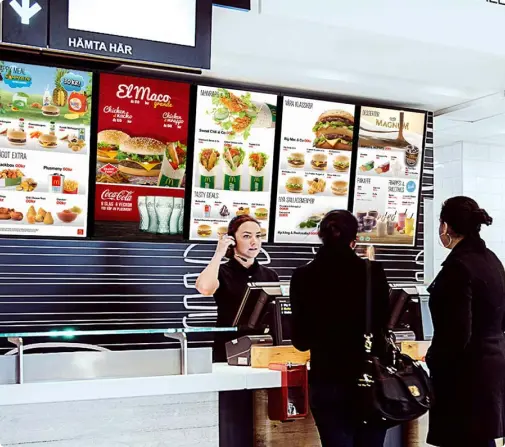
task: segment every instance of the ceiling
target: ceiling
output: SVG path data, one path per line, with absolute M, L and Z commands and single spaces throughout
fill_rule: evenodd
M 206 75 L 213 77 L 383 101 L 432 111 L 441 116 L 436 119 L 435 137 L 437 144 L 482 136 L 505 145 L 505 48 L 496 33 L 505 19 L 505 6 L 490 3 L 485 0 L 425 0 L 421 2 L 406 2 L 402 0 L 362 0 L 355 2 L 335 0 L 252 0 L 252 11 L 246 12 L 214 7 L 212 55 L 212 68 Z

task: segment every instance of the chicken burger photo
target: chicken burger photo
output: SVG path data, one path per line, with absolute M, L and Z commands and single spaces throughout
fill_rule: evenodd
M 327 155 L 318 153 L 313 155 L 311 163 L 312 168 L 318 170 L 326 170 L 327 168 Z
M 43 115 L 46 116 L 51 117 L 55 117 L 60 115 L 60 110 L 57 106 L 51 105 L 46 105 L 48 106 L 43 106 L 41 110 Z
M 7 131 L 7 139 L 11 145 L 25 145 L 27 140 L 26 133 L 25 131 L 11 129 Z
M 312 146 L 319 148 L 351 151 L 354 132 L 354 116 L 346 111 L 340 110 L 332 110 L 322 113 L 313 128 L 316 137 Z
M 343 155 L 339 155 L 334 158 L 333 165 L 334 169 L 338 172 L 347 172 L 349 169 L 350 165 L 350 161 L 349 157 Z
M 287 162 L 290 167 L 295 168 L 303 168 L 305 164 L 305 157 L 304 153 L 297 152 L 293 152 L 289 154 Z
M 343 196 L 347 195 L 348 191 L 348 181 L 336 180 L 332 182 L 331 186 L 331 190 L 333 194 L 339 196 Z
M 286 183 L 285 187 L 287 192 L 290 193 L 302 193 L 303 191 L 303 185 L 304 181 L 302 177 L 298 176 L 290 176 L 292 177 L 288 177 Z
M 127 140 L 120 144 L 119 150 L 117 155 L 118 163 L 118 170 L 125 174 L 132 176 L 149 177 L 158 177 L 160 173 L 164 154 L 166 149 L 166 145 L 156 139 L 140 137 L 134 137 Z
M 263 207 L 260 207 L 255 210 L 255 216 L 257 220 L 267 220 L 268 216 L 268 209 Z
M 44 148 L 47 149 L 53 149 L 57 147 L 57 139 L 56 135 L 48 134 L 42 134 L 39 138 L 39 145 Z
M 97 160 L 102 163 L 118 164 L 117 156 L 119 151 L 120 145 L 126 142 L 130 137 L 129 135 L 121 131 L 115 130 L 104 130 L 98 133 L 98 140 Z
M 197 231 L 197 235 L 200 237 L 210 237 L 212 234 L 212 229 L 209 225 L 203 224 L 202 224 L 198 226 Z

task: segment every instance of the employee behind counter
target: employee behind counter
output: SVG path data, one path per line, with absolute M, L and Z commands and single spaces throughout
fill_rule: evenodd
M 262 245 L 260 223 L 252 217 L 247 215 L 242 215 L 231 220 L 228 227 L 228 233 L 220 238 L 214 255 L 210 263 L 202 272 L 196 281 L 196 288 L 202 295 L 209 296 L 214 295 L 218 310 L 217 327 L 231 327 L 249 282 L 274 282 L 279 281 L 278 276 L 274 271 L 259 264 L 257 258 Z M 214 362 L 227 362 L 225 346 L 226 342 L 246 334 L 240 333 L 225 333 L 216 335 L 213 358 Z M 226 263 L 221 263 L 225 257 L 230 260 Z

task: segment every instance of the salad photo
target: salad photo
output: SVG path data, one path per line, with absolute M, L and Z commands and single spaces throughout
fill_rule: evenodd
M 276 107 L 257 103 L 252 101 L 250 92 L 241 94 L 240 96 L 224 88 L 219 88 L 216 95 L 212 99 L 213 110 L 206 112 L 213 117 L 214 122 L 224 130 L 229 132 L 229 137 L 233 138 L 237 135 L 242 135 L 245 141 L 251 136 L 251 127 L 257 127 L 270 128 L 275 127 Z

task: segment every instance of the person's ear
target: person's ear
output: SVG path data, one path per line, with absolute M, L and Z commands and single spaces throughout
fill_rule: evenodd
M 449 234 L 449 227 L 447 223 L 443 222 L 441 224 L 441 235 L 445 235 Z
M 357 241 L 355 240 L 350 243 L 350 247 L 353 249 L 355 249 L 357 245 Z

